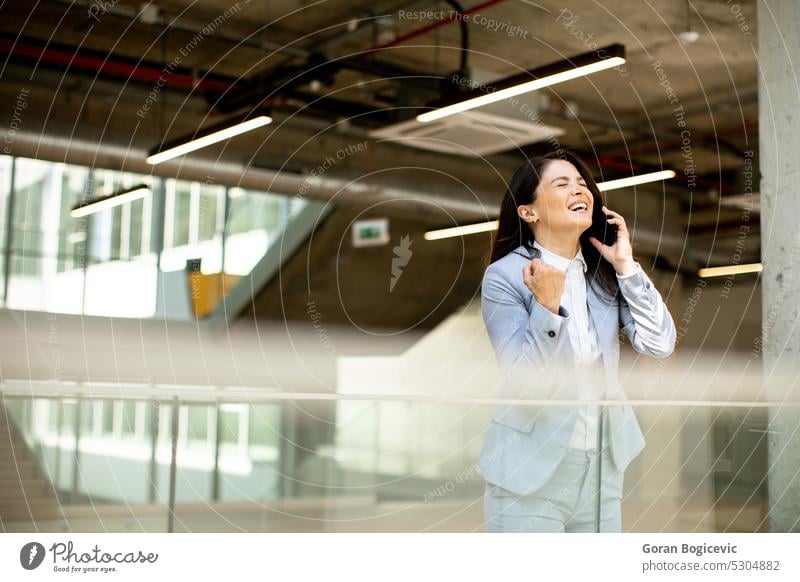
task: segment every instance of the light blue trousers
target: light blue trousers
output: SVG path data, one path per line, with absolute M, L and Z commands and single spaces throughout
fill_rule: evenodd
M 529 495 L 522 496 L 487 482 L 484 495 L 485 524 L 487 532 L 596 532 L 597 468 L 598 452 L 569 449 L 553 475 L 541 488 Z M 616 469 L 610 456 L 610 450 L 607 445 L 602 452 L 602 479 L 600 517 L 600 532 L 621 532 L 621 503 L 623 487 L 623 472 Z

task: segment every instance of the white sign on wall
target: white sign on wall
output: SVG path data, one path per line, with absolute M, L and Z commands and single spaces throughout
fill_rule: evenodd
M 390 239 L 388 228 L 388 218 L 381 218 L 379 219 L 372 219 L 355 221 L 352 226 L 352 243 L 354 247 L 358 247 L 384 245 L 388 243 Z

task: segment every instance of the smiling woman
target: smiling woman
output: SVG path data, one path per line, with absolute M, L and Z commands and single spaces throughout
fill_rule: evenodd
M 626 400 L 617 380 L 619 329 L 623 329 L 637 351 L 659 358 L 671 354 L 677 336 L 674 323 L 658 291 L 634 259 L 624 217 L 605 207 L 602 195 L 585 165 L 573 154 L 562 151 L 527 161 L 513 176 L 501 208 L 497 236 L 483 280 L 481 305 L 484 322 L 503 374 L 502 383 L 505 398 L 532 400 L 528 405 L 507 405 L 496 408 L 477 465 L 486 482 L 484 501 L 487 530 L 499 532 L 561 532 L 620 531 L 623 472 L 644 447 L 644 439 L 630 405 L 623 404 L 601 408 L 595 404 L 546 406 L 546 400 L 573 401 Z
M 552 246 L 560 245 L 553 240 L 564 235 L 579 242 L 584 259 L 596 282 L 608 296 L 613 296 L 617 289 L 612 265 L 603 259 L 591 237 L 612 245 L 618 234 L 613 222 L 609 222 L 604 208 L 604 198 L 586 166 L 576 155 L 562 149 L 548 155 L 533 159 L 517 170 L 510 182 L 507 194 L 502 203 L 496 240 L 489 259 L 490 265 L 521 246 L 531 249 L 535 240 L 539 240 L 546 247 L 556 251 Z M 569 211 L 571 206 L 579 203 L 585 204 L 587 209 L 574 214 Z M 571 247 L 569 257 L 574 256 L 577 249 Z

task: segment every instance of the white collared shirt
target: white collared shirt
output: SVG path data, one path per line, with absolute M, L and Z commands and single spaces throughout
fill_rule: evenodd
M 553 266 L 566 273 L 565 285 L 560 303 L 570 314 L 567 326 L 567 334 L 575 355 L 575 368 L 569 381 L 576 381 L 579 386 L 577 391 L 579 400 L 599 400 L 603 398 L 602 384 L 594 366 L 589 366 L 602 357 L 596 330 L 588 312 L 586 283 L 584 274 L 588 268 L 580 248 L 573 259 L 568 259 L 553 252 L 534 241 L 534 245 L 541 253 L 541 260 L 548 265 Z M 599 405 L 587 405 L 578 408 L 578 417 L 568 447 L 583 450 L 597 449 L 597 441 Z

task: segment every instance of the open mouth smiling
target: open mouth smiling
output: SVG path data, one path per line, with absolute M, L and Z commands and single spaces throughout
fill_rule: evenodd
M 589 210 L 589 205 L 585 202 L 576 202 L 572 204 L 567 208 L 572 212 L 583 213 L 587 213 Z

